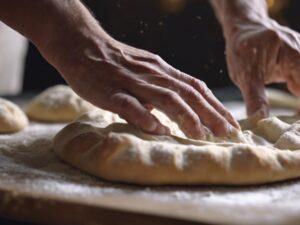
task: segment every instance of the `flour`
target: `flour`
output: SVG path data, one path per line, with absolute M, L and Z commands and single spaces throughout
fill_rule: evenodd
M 32 123 L 29 128 L 22 132 L 11 135 L 0 135 L 0 190 L 7 190 L 17 196 L 20 193 L 45 199 L 54 199 L 62 201 L 78 202 L 91 205 L 172 217 L 198 221 L 204 221 L 216 224 L 285 224 L 297 225 L 300 218 L 299 214 L 300 208 L 300 181 L 291 181 L 277 184 L 254 187 L 223 187 L 201 186 L 150 187 L 130 185 L 119 183 L 112 183 L 86 174 L 63 163 L 53 154 L 51 141 L 54 136 L 65 124 L 48 124 Z M 10 198 L 0 199 L 0 205 L 9 202 Z

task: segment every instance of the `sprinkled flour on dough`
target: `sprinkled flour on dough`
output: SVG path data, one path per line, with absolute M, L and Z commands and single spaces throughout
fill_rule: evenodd
M 61 162 L 52 152 L 51 139 L 64 125 L 48 125 L 33 123 L 26 131 L 11 135 L 0 135 L 0 189 L 5 189 L 16 193 L 23 192 L 43 198 L 52 198 L 108 207 L 130 210 L 174 217 L 190 219 L 198 221 L 206 221 L 218 224 L 284 224 L 297 224 L 300 219 L 299 213 L 300 207 L 300 181 L 293 181 L 265 186 L 243 188 L 200 186 L 150 187 L 121 184 L 108 182 L 85 174 Z M 2 203 L 10 199 L 1 199 Z

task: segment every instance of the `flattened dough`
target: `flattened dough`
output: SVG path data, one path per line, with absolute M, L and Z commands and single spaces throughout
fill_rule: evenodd
M 30 119 L 39 121 L 48 122 L 68 122 L 72 121 L 81 115 L 96 108 L 91 104 L 79 97 L 69 86 L 63 85 L 57 85 L 47 89 L 32 100 L 27 107 L 26 112 Z
M 54 150 L 61 159 L 82 170 L 108 180 L 150 185 L 191 184 L 245 185 L 267 183 L 300 177 L 300 117 L 273 117 L 261 120 L 252 130 L 244 130 L 233 140 L 228 140 L 217 138 L 209 134 L 206 141 L 198 141 L 185 138 L 176 125 L 160 112 L 153 112 L 164 124 L 169 126 L 175 135 L 169 136 L 158 136 L 146 134 L 125 123 L 115 115 L 109 112 L 100 110 L 87 113 L 76 121 L 66 126 L 54 139 Z M 243 126 L 248 122 L 244 121 Z
M 28 126 L 28 119 L 24 112 L 15 104 L 9 101 L 2 98 L 0 98 L 0 132 L 1 134 L 8 133 L 13 133 L 18 132 L 22 130 Z

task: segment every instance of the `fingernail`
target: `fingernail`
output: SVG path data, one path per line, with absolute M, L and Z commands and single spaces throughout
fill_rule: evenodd
M 242 130 L 242 129 L 239 123 L 236 123 L 236 129 L 241 130 Z
M 240 130 L 241 130 L 241 127 L 238 121 L 233 118 L 234 122 L 233 126 L 237 129 Z
M 239 130 L 234 127 L 230 125 L 228 127 L 228 131 L 227 135 L 228 133 L 227 137 L 230 138 L 237 137 L 239 135 L 240 131 L 241 130 Z
M 236 128 L 236 129 L 241 130 L 241 127 L 239 123 L 235 120 L 233 120 L 230 124 Z
M 244 136 L 242 131 L 237 129 L 233 127 L 232 126 L 230 133 L 230 134 L 227 138 L 234 142 L 243 143 L 247 143 L 247 141 L 245 137 Z
M 241 130 L 241 128 L 239 122 L 235 119 L 231 113 L 229 113 L 228 116 L 230 118 L 229 121 L 231 124 L 232 125 L 236 128 L 240 130 Z

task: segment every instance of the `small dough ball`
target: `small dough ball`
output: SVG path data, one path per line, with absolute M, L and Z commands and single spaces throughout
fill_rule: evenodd
M 15 104 L 9 101 L 2 98 L 0 98 L 0 132 L 1 134 L 8 133 L 13 133 L 18 132 L 22 130 L 28 126 L 28 119 L 24 112 Z
M 269 141 L 273 143 L 277 141 L 284 132 L 288 129 L 290 125 L 289 124 L 282 121 L 276 117 L 271 117 L 269 118 L 263 119 L 258 122 L 257 125 L 257 130 L 260 135 Z
M 292 124 L 288 130 L 284 133 L 280 137 L 274 145 L 274 147 L 281 149 L 298 150 L 300 149 L 300 124 L 299 122 L 295 122 L 297 123 Z
M 83 114 L 96 108 L 96 107 L 91 104 L 80 97 L 68 86 L 64 85 L 57 85 L 47 89 L 32 100 L 27 107 L 26 112 L 30 119 L 38 121 L 47 122 L 69 122 L 75 119 L 79 116 Z
M 299 132 L 292 131 L 288 131 L 283 134 L 274 145 L 275 148 L 282 149 L 295 150 L 299 150 L 300 146 L 299 137 Z

